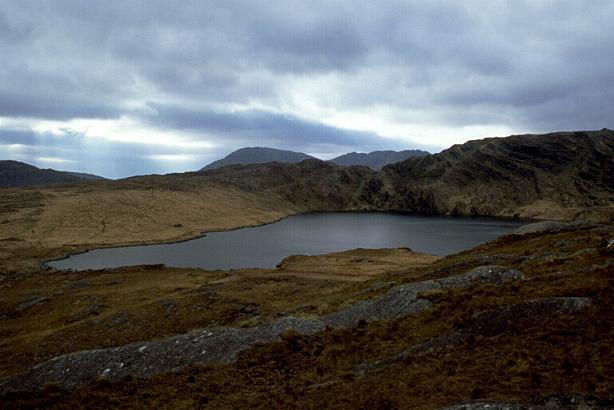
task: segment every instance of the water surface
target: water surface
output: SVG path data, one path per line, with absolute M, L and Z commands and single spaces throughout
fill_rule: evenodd
M 176 267 L 196 267 L 208 269 L 231 269 L 252 267 L 272 268 L 287 256 L 299 254 L 310 255 L 321 254 L 358 248 L 386 248 L 407 247 L 413 250 L 443 256 L 467 249 L 496 238 L 520 226 L 523 222 L 490 218 L 461 218 L 420 216 L 397 213 L 315 213 L 292 216 L 272 224 L 223 232 L 215 232 L 199 238 L 179 243 L 98 249 L 48 263 L 52 268 L 82 270 L 145 264 L 163 264 Z

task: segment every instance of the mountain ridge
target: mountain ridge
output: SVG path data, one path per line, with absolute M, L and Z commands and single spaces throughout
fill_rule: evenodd
M 85 181 L 102 180 L 106 179 L 97 175 L 65 171 L 61 171 L 49 168 L 45 169 L 36 167 L 36 166 L 22 162 L 13 160 L 0 160 L 0 188 L 26 187 L 40 185 L 50 185 Z
M 315 157 L 300 152 L 264 147 L 245 147 L 232 152 L 225 157 L 219 160 L 213 162 L 200 169 L 199 171 L 207 171 L 230 165 L 241 165 L 274 162 L 296 163 L 308 159 L 315 159 Z
M 400 151 L 386 150 L 380 150 L 367 153 L 351 152 L 337 157 L 330 160 L 329 161 L 341 166 L 364 165 L 376 170 L 390 164 L 400 162 L 412 157 L 431 155 L 430 153 L 422 150 L 404 150 Z

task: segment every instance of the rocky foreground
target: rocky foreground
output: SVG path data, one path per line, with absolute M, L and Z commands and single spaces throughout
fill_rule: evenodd
M 614 404 L 614 184 L 614 131 L 603 130 L 487 139 L 455 146 L 438 154 L 415 158 L 375 171 L 365 167 L 340 167 L 311 159 L 297 164 L 274 163 L 226 167 L 206 172 L 142 177 L 58 186 L 51 188 L 3 189 L 0 202 L 0 407 L 127 408 L 231 408 L 471 408 L 613 408 Z M 359 250 L 316 257 L 290 257 L 271 270 L 209 271 L 150 266 L 79 272 L 44 271 L 40 261 L 91 248 L 188 239 L 204 232 L 268 223 L 301 211 L 390 210 L 428 214 L 523 217 L 557 219 L 521 228 L 515 233 L 467 251 L 440 259 L 406 250 Z
M 171 407 L 176 408 L 211 407 L 391 408 L 512 409 L 537 408 L 611 408 L 614 404 L 614 354 L 611 348 L 614 338 L 614 229 L 611 225 L 540 223 L 469 251 L 441 259 L 428 266 L 396 270 L 336 288 L 330 299 L 305 298 L 312 303 L 297 299 L 295 305 L 264 311 L 265 302 L 241 309 L 243 317 L 173 335 L 102 348 L 74 351 L 41 361 L 4 379 L 1 389 L 3 407 Z M 272 273 L 255 275 L 256 283 L 265 284 L 274 293 L 312 291 L 313 281 L 286 278 Z M 199 297 L 216 298 L 216 284 L 238 289 L 249 284 L 249 276 L 243 276 L 244 284 L 226 281 L 226 275 L 214 274 Z M 180 306 L 160 305 L 165 317 L 149 316 L 151 326 L 179 319 Z M 80 292 L 87 292 L 98 280 L 94 271 L 87 284 L 75 276 L 68 282 Z M 100 287 L 113 277 L 125 281 L 122 271 L 101 275 Z M 195 289 L 203 289 L 203 275 L 199 280 L 179 292 L 193 293 Z M 138 317 L 126 315 L 127 326 L 139 326 Z M 25 307 L 21 315 L 40 307 Z M 97 316 L 80 320 L 93 324 Z M 103 300 L 100 315 L 107 309 Z M 168 270 L 167 275 L 184 274 Z M 149 272 L 165 272 L 159 267 Z

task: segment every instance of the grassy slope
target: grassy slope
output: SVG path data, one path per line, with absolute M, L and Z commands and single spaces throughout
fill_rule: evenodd
M 563 392 L 612 396 L 612 356 L 606 346 L 612 345 L 612 267 L 603 267 L 613 256 L 602 244 L 613 237 L 612 226 L 548 235 L 507 238 L 443 260 L 428 268 L 414 267 L 400 255 L 381 256 L 375 271 L 364 265 L 366 282 L 346 277 L 351 260 L 307 260 L 276 272 L 246 271 L 236 282 L 223 273 L 170 269 L 126 269 L 113 272 L 21 275 L 26 270 L 36 271 L 40 259 L 93 247 L 176 240 L 191 237 L 201 232 L 269 222 L 293 213 L 318 210 L 385 209 L 466 214 L 472 212 L 496 215 L 525 212 L 534 216 L 582 217 L 583 210 L 612 209 L 611 181 L 603 171 L 610 169 L 612 158 L 595 153 L 611 151 L 611 138 L 591 152 L 581 143 L 573 153 L 567 152 L 568 141 L 550 146 L 533 165 L 535 136 L 518 142 L 517 137 L 468 143 L 427 159 L 410 161 L 378 173 L 362 167 L 340 168 L 312 160 L 299 165 L 271 164 L 232 167 L 208 173 L 142 177 L 112 182 L 96 182 L 62 187 L 3 190 L 0 200 L 0 273 L 2 328 L 2 375 L 9 375 L 31 364 L 74 349 L 116 345 L 139 339 L 161 337 L 211 323 L 248 324 L 294 309 L 300 314 L 323 313 L 350 302 L 384 292 L 388 283 L 418 280 L 422 275 L 443 276 L 486 263 L 498 263 L 521 268 L 532 280 L 502 288 L 477 287 L 468 291 L 430 295 L 437 309 L 413 318 L 381 322 L 342 331 L 327 331 L 309 338 L 289 335 L 284 342 L 258 347 L 243 354 L 235 365 L 197 367 L 143 381 L 135 380 L 67 393 L 50 388 L 39 397 L 5 396 L 7 404 L 107 405 L 187 407 L 207 403 L 215 408 L 234 404 L 272 406 L 297 404 L 303 407 L 316 407 L 324 401 L 334 407 L 389 406 L 429 408 L 474 396 L 517 399 Z M 394 366 L 390 371 L 355 379 L 348 371 L 352 366 L 387 355 L 462 324 L 472 312 L 533 297 L 590 295 L 596 301 L 590 310 L 526 329 L 510 329 L 505 334 Z M 345 382 L 320 389 L 304 389 L 309 385 L 346 376 Z M 598 136 L 563 135 L 575 141 Z M 449 156 L 460 149 L 457 159 Z
M 205 231 L 222 230 L 270 222 L 298 212 L 353 210 L 398 210 L 431 214 L 517 216 L 538 218 L 612 220 L 614 216 L 614 184 L 609 176 L 614 173 L 614 133 L 609 131 L 586 133 L 565 133 L 480 140 L 453 147 L 439 154 L 413 159 L 387 167 L 379 173 L 364 167 L 338 167 L 318 160 L 308 160 L 296 165 L 275 163 L 227 167 L 209 172 L 137 177 L 119 181 L 99 181 L 59 187 L 3 190 L 0 199 L 0 271 L 36 270 L 40 260 L 90 248 L 188 239 Z
M 0 333 L 0 379 L 52 357 L 74 351 L 115 346 L 138 341 L 164 337 L 211 325 L 246 325 L 271 320 L 280 313 L 290 311 L 294 314 L 311 314 L 328 312 L 336 306 L 361 296 L 353 294 L 358 289 L 371 286 L 383 272 L 400 272 L 429 265 L 439 258 L 402 249 L 386 250 L 358 250 L 311 257 L 301 256 L 286 258 L 278 269 L 247 269 L 230 272 L 171 268 L 151 266 L 76 272 L 49 272 L 42 275 L 32 275 L 1 283 L 0 315 L 2 322 Z
M 378 281 L 410 282 L 426 277 L 446 276 L 489 261 L 517 268 L 526 273 L 526 280 L 497 287 L 491 285 L 475 286 L 467 290 L 433 293 L 426 296 L 434 302 L 434 309 L 413 317 L 383 321 L 341 330 L 328 330 L 308 337 L 287 333 L 281 342 L 261 345 L 242 353 L 235 364 L 212 366 L 195 366 L 145 380 L 127 380 L 113 384 L 103 380 L 96 386 L 68 392 L 51 386 L 39 395 L 10 395 L 3 398 L 11 405 L 38 405 L 66 407 L 147 407 L 186 408 L 207 405 L 211 408 L 241 407 L 360 408 L 433 408 L 475 398 L 528 401 L 546 396 L 571 393 L 601 398 L 614 397 L 614 358 L 611 347 L 614 342 L 614 278 L 612 274 L 612 249 L 607 249 L 606 240 L 614 235 L 614 228 L 602 226 L 544 235 L 508 236 L 467 252 L 445 258 L 426 269 L 411 269 L 403 274 L 396 272 L 378 275 Z M 435 354 L 423 353 L 378 372 L 361 376 L 352 375 L 351 369 L 356 365 L 392 355 L 410 346 L 463 325 L 472 314 L 486 309 L 530 299 L 556 296 L 587 296 L 593 300 L 590 308 L 571 315 L 556 317 L 523 327 L 509 326 L 495 337 L 479 337 Z M 373 286 L 366 282 L 359 286 L 339 290 L 337 297 L 359 294 L 362 287 Z M 317 386 L 332 380 L 334 384 Z

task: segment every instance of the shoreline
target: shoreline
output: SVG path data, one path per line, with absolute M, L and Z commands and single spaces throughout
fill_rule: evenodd
M 112 245 L 108 246 L 100 246 L 86 249 L 82 251 L 68 253 L 61 257 L 42 260 L 39 264 L 41 270 L 46 271 L 74 271 L 71 269 L 60 269 L 49 266 L 48 263 L 67 259 L 72 256 L 84 254 L 92 251 L 106 249 L 128 248 L 144 246 L 180 244 L 205 237 L 211 233 L 216 233 L 229 232 L 241 229 L 254 228 L 276 223 L 288 218 L 296 216 L 314 214 L 357 213 L 363 213 L 367 214 L 371 213 L 392 214 L 425 218 L 437 217 L 439 218 L 473 220 L 496 220 L 505 221 L 524 222 L 521 226 L 528 224 L 545 221 L 545 219 L 534 219 L 507 217 L 487 216 L 462 216 L 440 215 L 430 215 L 392 210 L 391 211 L 381 210 L 342 210 L 340 211 L 310 211 L 288 214 L 279 218 L 266 222 L 250 225 L 245 225 L 224 229 L 203 231 L 194 236 L 190 236 L 179 239 L 173 239 L 165 241 L 149 241 L 137 243 Z M 116 267 L 100 268 L 103 269 L 111 269 L 134 265 L 123 265 Z M 236 269 L 258 269 L 253 267 L 241 267 Z M 200 269 L 211 270 L 199 267 L 192 267 L 195 269 Z M 375 249 L 394 249 L 393 248 L 382 248 L 372 248 Z M 175 268 L 178 266 L 167 266 L 171 268 Z M 286 258 L 294 255 L 294 254 L 283 257 Z M 478 246 L 487 242 L 481 242 Z M 227 269 L 228 272 L 233 269 Z M 461 250 L 456 253 L 465 251 Z M 498 237 L 507 235 L 505 234 Z

